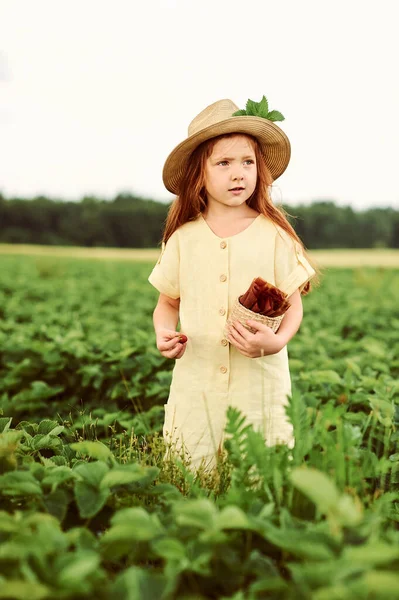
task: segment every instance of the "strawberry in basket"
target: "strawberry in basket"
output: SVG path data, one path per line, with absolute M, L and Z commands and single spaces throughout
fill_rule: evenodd
M 291 304 L 286 300 L 287 295 L 283 292 L 273 285 L 259 277 L 254 279 L 246 293 L 239 297 L 240 304 L 252 312 L 271 317 L 276 317 L 284 314 Z
M 248 290 L 235 301 L 231 312 L 227 321 L 226 326 L 230 325 L 237 320 L 247 329 L 253 333 L 256 332 L 245 322 L 250 319 L 255 320 L 268 326 L 275 332 L 277 331 L 285 313 L 291 305 L 287 299 L 287 295 L 278 288 L 262 279 L 261 277 L 257 277 L 252 282 Z

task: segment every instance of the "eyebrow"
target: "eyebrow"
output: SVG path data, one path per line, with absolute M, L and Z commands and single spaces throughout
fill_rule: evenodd
M 215 159 L 214 160 L 218 162 L 221 161 L 232 161 L 236 159 L 233 157 L 226 157 L 220 156 L 222 157 L 215 157 Z M 252 159 L 256 157 L 255 156 L 254 154 L 250 155 L 247 155 L 243 157 L 242 156 L 242 160 Z

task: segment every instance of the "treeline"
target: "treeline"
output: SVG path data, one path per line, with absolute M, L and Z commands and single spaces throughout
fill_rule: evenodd
M 169 205 L 126 194 L 119 194 L 111 201 L 93 197 L 85 197 L 78 202 L 55 200 L 40 196 L 32 199 L 6 198 L 0 194 L 0 243 L 17 243 L 135 248 L 149 248 L 158 246 Z M 283 205 L 290 216 L 289 220 L 308 248 L 363 248 L 384 247 L 399 248 L 399 211 L 392 208 L 372 208 L 362 211 L 355 211 L 350 206 L 341 207 L 330 201 L 316 201 L 309 205 Z

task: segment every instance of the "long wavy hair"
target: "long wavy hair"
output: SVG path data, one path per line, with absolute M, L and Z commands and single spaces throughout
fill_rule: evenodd
M 167 216 L 162 240 L 165 244 L 171 236 L 179 227 L 188 222 L 197 219 L 200 213 L 205 213 L 207 206 L 207 197 L 205 185 L 205 173 L 206 161 L 211 155 L 216 142 L 221 139 L 243 134 L 230 133 L 213 138 L 202 143 L 193 152 L 188 163 L 186 171 L 181 183 L 179 196 L 172 202 Z M 320 270 L 314 261 L 309 256 L 302 242 L 289 222 L 286 216 L 291 216 L 282 206 L 276 207 L 273 203 L 271 196 L 271 189 L 273 182 L 271 175 L 266 165 L 257 139 L 250 135 L 244 135 L 251 140 L 255 152 L 257 171 L 257 182 L 254 192 L 247 201 L 248 206 L 260 213 L 282 228 L 295 240 L 301 245 L 304 255 L 316 272 L 316 276 L 312 279 L 312 283 L 317 285 L 319 281 Z M 308 282 L 300 294 L 305 295 L 309 293 L 312 286 L 311 282 Z

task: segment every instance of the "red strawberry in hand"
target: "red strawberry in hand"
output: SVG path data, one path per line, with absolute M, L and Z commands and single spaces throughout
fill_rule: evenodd
M 188 339 L 186 335 L 182 334 L 180 334 L 179 337 L 178 342 L 182 344 L 186 343 Z

